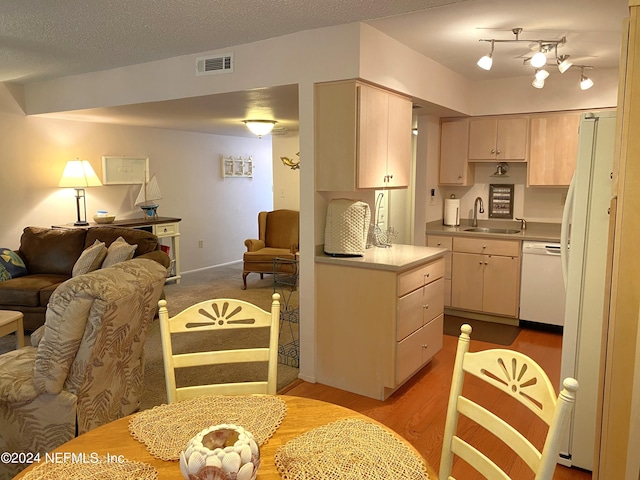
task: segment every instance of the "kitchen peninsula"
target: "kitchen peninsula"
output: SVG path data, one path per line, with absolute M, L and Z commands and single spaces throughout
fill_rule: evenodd
M 443 333 L 445 249 L 439 248 L 405 245 L 394 245 L 389 248 L 371 247 L 360 257 L 334 257 L 324 254 L 321 245 L 315 257 L 316 267 L 316 298 L 317 382 L 383 401 L 433 358 L 442 347 Z

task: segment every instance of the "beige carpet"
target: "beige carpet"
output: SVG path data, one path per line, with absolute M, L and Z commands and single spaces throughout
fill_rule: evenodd
M 180 284 L 170 283 L 165 286 L 165 294 L 170 315 L 174 315 L 190 305 L 212 298 L 234 298 L 244 300 L 255 304 L 266 310 L 270 309 L 273 286 L 272 275 L 267 275 L 261 280 L 258 274 L 250 274 L 247 280 L 248 286 L 247 290 L 242 290 L 242 263 L 219 267 L 183 275 Z M 159 327 L 159 323 L 156 319 L 151 326 L 147 336 L 145 362 L 145 390 L 143 394 L 141 408 L 146 409 L 166 402 L 165 385 Z M 211 382 L 248 380 L 260 375 L 266 369 L 266 365 L 254 364 L 246 364 L 246 368 L 192 369 L 177 378 L 179 385 L 193 383 L 193 378 L 204 379 Z M 229 337 L 218 334 L 207 337 L 199 337 L 196 341 L 179 339 L 173 344 L 176 351 L 196 351 L 200 349 L 213 349 L 225 347 L 241 346 L 246 337 L 240 336 Z M 285 355 L 278 366 L 278 391 L 297 379 L 298 373 L 297 363 Z M 283 318 L 297 318 L 298 293 L 294 291 L 280 289 L 284 313 Z M 281 333 L 280 338 L 281 348 L 290 350 L 293 338 L 297 338 L 298 326 L 297 322 L 281 321 Z M 0 338 L 0 354 L 15 349 L 14 334 Z M 268 333 L 264 331 L 259 335 L 261 341 L 267 344 Z M 28 346 L 31 340 L 26 335 L 25 341 Z
M 165 293 L 170 316 L 174 315 L 189 306 L 204 300 L 215 298 L 235 298 L 250 302 L 266 310 L 270 309 L 273 286 L 272 275 L 267 275 L 261 280 L 258 274 L 250 274 L 247 279 L 248 290 L 242 290 L 242 263 L 224 266 L 183 275 L 180 284 L 170 283 L 165 286 Z M 148 333 L 146 344 L 145 385 L 141 408 L 146 409 L 166 402 L 165 384 L 160 343 L 159 323 L 155 320 Z M 193 384 L 195 379 L 199 381 L 221 382 L 250 380 L 262 376 L 266 369 L 266 364 L 248 364 L 240 368 L 202 368 L 184 369 L 176 374 L 178 386 Z M 246 330 L 242 336 L 222 335 L 218 332 L 211 332 L 210 336 L 199 336 L 195 341 L 188 335 L 183 339 L 178 337 L 173 347 L 176 352 L 195 351 L 205 349 L 233 348 L 242 346 L 247 337 L 243 335 L 253 335 L 251 342 L 255 340 L 255 331 Z M 281 358 L 278 368 L 278 391 L 297 379 L 298 369 L 286 358 Z M 281 321 L 280 345 L 284 347 L 291 344 L 293 335 L 297 338 L 298 324 Z M 288 290 L 277 290 L 281 294 L 284 313 L 283 318 L 288 318 L 287 312 L 296 308 L 298 304 L 297 291 Z M 268 331 L 258 333 L 260 342 L 266 346 L 268 342 Z

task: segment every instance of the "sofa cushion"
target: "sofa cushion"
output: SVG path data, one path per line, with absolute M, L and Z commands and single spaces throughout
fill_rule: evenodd
M 84 248 L 86 231 L 82 229 L 55 229 L 36 227 L 26 227 L 23 232 L 18 253 L 24 261 L 29 274 L 55 274 L 71 276 L 74 265 Z
M 129 245 L 121 236 L 117 240 L 112 243 L 108 248 L 107 254 L 102 265 L 102 268 L 106 268 L 126 260 L 131 260 L 138 245 Z
M 9 306 L 22 306 L 29 307 L 46 306 L 50 296 L 57 286 L 69 278 L 69 275 L 44 274 L 35 274 L 16 278 L 6 281 L 0 283 L 0 305 Z
M 107 254 L 108 250 L 104 243 L 96 239 L 93 245 L 84 250 L 74 265 L 72 272 L 72 277 L 87 273 L 96 270 L 100 268 Z
M 136 257 L 159 249 L 157 237 L 153 233 L 143 230 L 131 228 L 102 226 L 100 227 L 91 227 L 87 230 L 84 247 L 92 246 L 96 239 L 104 243 L 107 248 L 121 236 L 125 241 L 132 245 L 136 243 L 137 247 L 133 257 Z
M 27 270 L 24 262 L 17 253 L 10 249 L 6 248 L 0 248 L 0 281 L 8 280 L 10 279 L 19 277 L 27 274 Z

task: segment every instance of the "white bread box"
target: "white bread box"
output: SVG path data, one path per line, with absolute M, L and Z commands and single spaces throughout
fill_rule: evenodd
M 365 202 L 349 199 L 334 199 L 330 201 L 327 211 L 325 232 L 324 251 L 327 255 L 341 256 L 364 256 L 365 252 L 371 215 L 369 205 Z

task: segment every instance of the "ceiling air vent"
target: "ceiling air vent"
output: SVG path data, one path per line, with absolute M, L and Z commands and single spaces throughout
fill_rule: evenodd
M 196 59 L 196 76 L 223 73 L 229 73 L 233 72 L 233 54 L 229 53 L 210 57 L 200 57 Z

